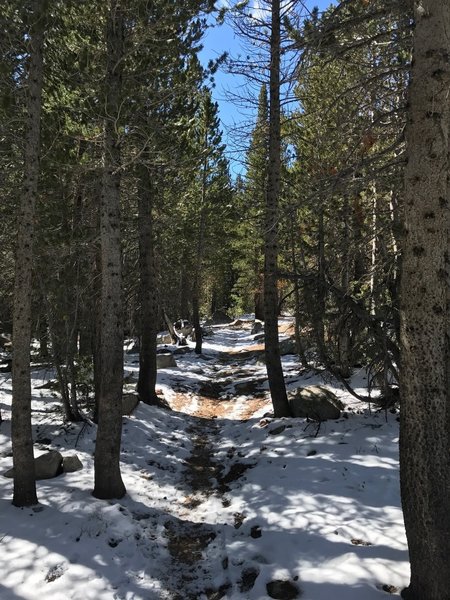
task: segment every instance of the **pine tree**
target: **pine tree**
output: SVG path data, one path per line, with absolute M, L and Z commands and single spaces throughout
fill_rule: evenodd
M 240 274 L 235 286 L 234 293 L 239 297 L 241 305 L 240 309 L 245 312 L 254 312 L 257 319 L 263 320 L 263 296 L 262 283 L 263 261 L 263 249 L 261 240 L 263 231 L 262 221 L 267 183 L 268 142 L 268 107 L 267 88 L 264 83 L 260 89 L 256 122 L 252 134 L 246 158 L 247 169 L 245 183 L 242 187 L 242 192 L 239 196 L 239 221 L 237 226 L 235 248 L 237 256 L 236 268 Z
M 122 98 L 124 23 L 123 7 L 120 0 L 109 0 L 106 31 L 107 59 L 105 83 L 104 167 L 103 171 L 100 220 L 102 277 L 101 282 L 100 377 L 100 389 L 98 407 L 98 425 L 95 454 L 95 484 L 93 495 L 101 499 L 121 498 L 126 492 L 120 473 L 120 458 L 122 414 L 123 357 L 122 259 L 121 250 L 120 205 L 120 177 L 121 159 L 120 155 L 119 122 Z
M 403 247 L 401 295 L 401 405 L 400 450 L 401 494 L 411 566 L 411 583 L 401 595 L 409 600 L 440 600 L 450 597 L 450 521 L 449 506 L 450 472 L 450 313 L 449 294 L 450 287 L 449 254 L 450 228 L 448 161 L 450 112 L 450 67 L 448 58 L 450 50 L 450 5 L 436 0 L 428 0 L 415 5 L 414 57 L 409 95 L 409 116 L 406 139 L 408 159 L 405 174 L 405 239 Z
M 28 49 L 30 57 L 27 78 L 28 83 L 26 133 L 22 198 L 18 215 L 18 234 L 16 252 L 13 315 L 13 338 L 14 350 L 12 368 L 13 399 L 11 432 L 14 470 L 14 489 L 13 504 L 17 506 L 28 506 L 37 503 L 31 422 L 31 397 L 30 352 L 32 317 L 31 313 L 33 246 L 36 207 L 39 179 L 40 137 L 43 78 L 44 74 L 43 53 L 47 14 L 47 4 L 45 0 L 35 0 L 28 15 Z

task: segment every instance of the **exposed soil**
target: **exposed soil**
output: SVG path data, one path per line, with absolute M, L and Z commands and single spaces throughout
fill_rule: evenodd
M 180 499 L 180 521 L 169 520 L 165 524 L 169 552 L 174 566 L 178 571 L 180 589 L 186 590 L 182 597 L 187 599 L 193 597 L 189 593 L 190 585 L 196 578 L 196 569 L 205 568 L 205 560 L 211 560 L 208 548 L 213 541 L 217 545 L 219 530 L 210 524 L 195 522 L 194 514 L 199 515 L 199 507 L 214 494 L 226 506 L 226 493 L 231 483 L 238 480 L 252 466 L 243 462 L 231 462 L 231 467 L 214 461 L 214 448 L 217 444 L 220 433 L 220 419 L 247 420 L 267 404 L 267 393 L 261 390 L 264 379 L 252 380 L 252 373 L 245 367 L 248 361 L 264 354 L 264 344 L 258 344 L 238 350 L 227 348 L 216 357 L 217 368 L 209 369 L 210 378 L 199 383 L 196 389 L 187 389 L 181 381 L 178 391 L 169 401 L 173 410 L 187 413 L 197 418 L 191 430 L 193 445 L 191 454 L 186 463 L 184 478 L 191 490 Z M 242 574 L 241 591 L 249 591 L 253 586 L 258 573 L 247 569 Z M 217 589 L 207 589 L 202 592 L 211 600 L 218 600 L 226 595 L 229 586 L 225 584 Z M 234 527 L 239 527 L 245 519 L 245 515 L 235 514 Z M 231 397 L 227 391 L 231 383 L 235 384 L 235 394 Z M 226 568 L 228 556 L 221 556 L 222 568 Z M 235 461 L 235 452 L 230 452 L 228 459 Z M 180 596 L 175 595 L 173 600 L 179 600 Z

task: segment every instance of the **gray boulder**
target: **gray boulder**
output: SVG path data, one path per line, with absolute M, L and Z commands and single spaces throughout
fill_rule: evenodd
M 137 394 L 127 393 L 122 395 L 122 415 L 129 415 L 135 410 L 139 403 L 139 398 Z
M 40 456 L 35 459 L 35 474 L 36 480 L 48 479 L 58 476 L 62 471 L 63 458 L 60 452 L 53 450 Z
M 159 353 L 161 354 L 157 354 L 157 368 L 159 369 L 176 367 L 177 365 L 172 353 Z
M 35 480 L 51 479 L 62 473 L 62 468 L 63 458 L 59 451 L 52 450 L 34 459 L 35 469 Z M 14 478 L 14 469 L 11 469 L 4 473 L 4 477 Z
M 280 343 L 280 352 L 281 356 L 296 354 L 296 348 L 295 339 L 291 338 L 286 338 L 288 339 L 281 340 Z
M 64 456 L 62 466 L 64 473 L 69 473 L 79 471 L 84 467 L 82 463 L 77 455 L 72 455 L 70 456 Z
M 334 420 L 339 418 L 344 406 L 335 394 L 327 388 L 322 386 L 310 386 L 301 388 L 288 392 L 288 399 L 291 411 L 293 417 L 308 418 L 318 421 Z

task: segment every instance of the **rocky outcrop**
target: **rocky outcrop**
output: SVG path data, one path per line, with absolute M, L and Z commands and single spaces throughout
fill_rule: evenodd
M 310 386 L 301 388 L 288 392 L 288 399 L 291 411 L 293 417 L 308 418 L 317 421 L 333 420 L 339 418 L 344 407 L 342 403 L 334 393 L 326 387 L 320 386 Z

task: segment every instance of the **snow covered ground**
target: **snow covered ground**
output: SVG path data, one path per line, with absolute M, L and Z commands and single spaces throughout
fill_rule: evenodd
M 122 472 L 128 495 L 120 501 L 103 502 L 92 497 L 95 427 L 63 423 L 58 399 L 39 387 L 52 376 L 43 370 L 33 372 L 33 414 L 36 454 L 56 448 L 64 455 L 76 453 L 85 467 L 81 471 L 38 482 L 39 506 L 23 510 L 11 506 L 12 480 L 0 476 L 0 600 L 81 600 L 238 599 L 261 600 L 269 598 L 267 584 L 276 580 L 290 582 L 289 590 L 297 589 L 303 600 L 374 600 L 398 593 L 408 583 L 409 567 L 399 495 L 398 470 L 398 415 L 370 412 L 328 377 L 301 372 L 294 356 L 283 359 L 288 387 L 321 383 L 336 391 L 348 408 L 343 418 L 317 426 L 302 419 L 274 419 L 262 416 L 270 410 L 264 364 L 250 351 L 254 341 L 248 329 L 214 328 L 214 335 L 204 342 L 204 355 L 176 355 L 177 367 L 159 372 L 158 387 L 175 410 L 171 412 L 143 405 L 123 421 Z M 0 375 L 0 401 L 4 420 L 0 427 L 0 474 L 11 467 L 10 422 L 11 382 L 9 375 Z M 126 356 L 126 371 L 133 381 L 137 376 L 137 355 Z M 356 383 L 364 393 L 364 372 L 354 374 Z

